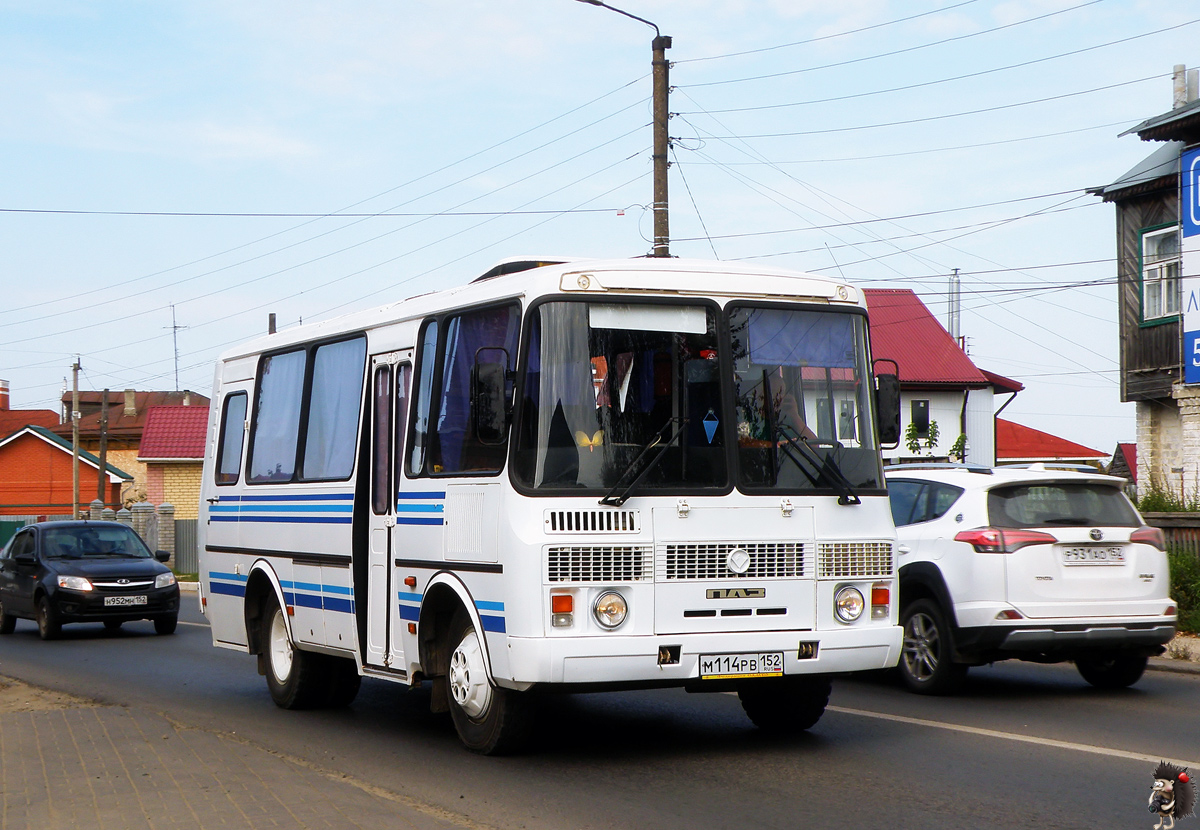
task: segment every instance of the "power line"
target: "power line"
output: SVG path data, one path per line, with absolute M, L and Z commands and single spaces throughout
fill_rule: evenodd
M 707 134 L 703 137 L 716 140 L 778 138 L 829 134 L 916 124 L 981 114 L 1017 108 L 1066 99 L 1133 85 L 1167 77 L 1167 72 L 1132 80 L 1058 95 L 984 108 L 896 121 L 836 128 L 831 128 L 781 133 L 734 135 Z
M 964 0 L 964 2 L 880 23 L 841 32 L 773 46 L 736 52 L 675 61 L 674 64 L 681 64 L 714 60 L 766 52 L 838 38 L 886 27 L 932 15 L 953 10 L 979 1 L 977 0 Z
M 723 85 L 788 76 L 826 69 L 840 67 L 921 50 L 949 43 L 965 40 L 1035 22 L 1099 3 L 1104 0 L 1089 0 L 1086 2 L 1056 11 L 972 33 L 952 37 L 919 45 L 863 57 L 817 66 L 800 69 L 747 77 L 682 85 L 677 88 L 692 88 Z
M 191 212 L 91 210 L 0 208 L 0 213 L 21 214 L 88 215 L 141 217 L 197 217 L 220 218 L 313 218 L 330 219 L 353 218 L 386 218 L 390 217 L 409 218 L 471 217 L 480 216 L 565 214 L 570 213 L 605 213 L 614 212 L 620 208 L 571 209 L 518 211 L 514 210 L 494 211 L 444 211 L 413 213 L 399 213 L 390 211 L 366 213 L 339 213 L 233 212 Z
M 1044 57 L 979 71 L 923 82 L 877 90 L 803 101 L 734 108 L 705 110 L 706 114 L 736 113 L 790 108 L 850 100 L 924 88 L 962 80 L 970 79 L 1029 66 L 1129 42 L 1196 24 L 1200 19 L 1194 19 L 1184 23 L 1104 43 Z

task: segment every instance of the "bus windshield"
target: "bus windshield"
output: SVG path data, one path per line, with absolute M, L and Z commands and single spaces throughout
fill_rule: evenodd
M 635 477 L 649 462 L 638 491 L 726 488 L 728 477 L 722 414 L 716 307 L 641 303 L 616 304 L 559 301 L 541 304 L 533 310 L 514 468 L 516 481 L 535 489 L 588 488 L 604 490 Z
M 844 495 L 847 489 L 882 489 L 882 471 L 876 445 L 870 395 L 871 376 L 867 362 L 867 319 L 857 314 L 789 308 L 740 305 L 729 310 L 738 454 L 738 488 L 749 492 L 832 490 Z
M 865 316 L 851 313 L 768 306 L 734 305 L 728 311 L 729 339 L 720 336 L 721 314 L 712 304 L 620 303 L 551 301 L 532 309 L 520 413 L 515 433 L 514 478 L 522 486 L 540 491 L 605 492 L 637 482 L 636 492 L 688 492 L 729 488 L 729 464 L 737 462 L 736 486 L 748 492 L 832 492 L 844 497 L 859 489 L 883 489 L 871 409 Z M 729 361 L 721 361 L 722 342 L 733 344 Z M 736 440 L 736 454 L 726 451 Z

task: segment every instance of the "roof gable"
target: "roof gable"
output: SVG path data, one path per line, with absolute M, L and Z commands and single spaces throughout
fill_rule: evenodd
M 999 418 L 996 418 L 996 457 L 998 461 L 1057 461 L 1107 459 L 1108 454 L 1042 431 Z
M 898 364 L 900 381 L 909 384 L 935 384 L 977 388 L 990 386 L 989 380 L 973 363 L 912 290 L 908 289 L 864 289 L 868 310 L 873 357 L 893 360 Z
M 69 454 L 73 454 L 73 448 L 72 444 L 43 427 L 29 425 L 15 432 L 0 441 L 0 449 L 25 435 L 30 435 L 39 439 L 59 450 Z M 109 478 L 124 481 L 131 481 L 135 477 L 106 462 L 105 467 Z M 86 450 L 80 449 L 79 454 L 81 462 L 100 470 L 100 459 Z
M 168 405 L 151 407 L 146 414 L 146 420 L 138 454 L 139 459 L 202 459 L 205 451 L 209 410 L 207 406 L 193 406 Z

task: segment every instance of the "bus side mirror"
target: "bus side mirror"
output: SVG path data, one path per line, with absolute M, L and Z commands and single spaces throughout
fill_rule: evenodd
M 498 445 L 504 442 L 508 418 L 507 395 L 506 391 L 508 372 L 504 363 L 476 362 L 472 368 L 471 379 L 471 417 L 475 437 L 481 443 L 487 445 Z
M 880 447 L 893 448 L 899 445 L 901 430 L 901 405 L 900 384 L 898 374 L 877 374 L 876 379 L 876 399 L 879 424 Z

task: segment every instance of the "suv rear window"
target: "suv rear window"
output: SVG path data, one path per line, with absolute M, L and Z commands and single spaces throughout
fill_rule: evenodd
M 1141 525 L 1136 513 L 1126 498 L 1118 489 L 1100 484 L 1083 482 L 1048 482 L 1035 484 L 998 487 L 989 491 L 988 498 L 989 523 L 996 527 L 1029 528 L 1034 527 L 1109 526 L 1136 527 Z

